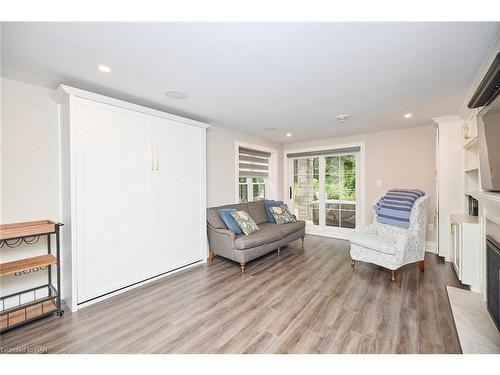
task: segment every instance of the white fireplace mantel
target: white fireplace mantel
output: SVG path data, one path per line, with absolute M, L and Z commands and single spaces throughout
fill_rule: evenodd
M 485 302 L 486 300 L 486 244 L 487 226 L 488 222 L 496 224 L 500 227 L 500 192 L 475 192 L 471 193 L 467 193 L 479 201 L 480 234 L 480 266 L 478 271 L 480 274 L 480 292 Z

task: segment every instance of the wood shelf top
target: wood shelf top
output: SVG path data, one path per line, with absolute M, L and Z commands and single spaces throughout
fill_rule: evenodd
M 19 238 L 20 237 L 34 236 L 46 233 L 51 233 L 55 232 L 56 223 L 52 221 L 48 220 L 42 220 L 38 221 L 34 221 L 9 224 L 4 224 L 0 225 L 0 240 Z
M 50 265 L 57 264 L 57 259 L 53 255 L 49 254 L 38 256 L 0 264 L 0 276 L 11 275 L 20 272 L 36 268 Z

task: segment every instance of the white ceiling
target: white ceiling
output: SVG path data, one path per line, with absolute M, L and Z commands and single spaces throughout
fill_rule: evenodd
M 500 32 L 500 23 L 2 23 L 2 76 L 55 89 L 62 83 L 150 106 L 226 128 L 251 134 L 279 143 L 294 142 L 319 138 L 425 125 L 434 117 L 457 112 L 477 72 Z M 185 100 L 166 98 L 164 92 L 169 89 L 181 90 L 189 96 Z M 113 70 L 109 75 L 97 71 L 97 64 L 106 64 Z M 335 118 L 339 113 L 352 116 L 347 123 L 339 124 Z M 403 114 L 409 112 L 415 114 L 411 120 L 403 119 Z M 277 127 L 275 131 L 263 130 L 268 127 Z M 284 137 L 287 132 L 294 134 L 291 138 Z

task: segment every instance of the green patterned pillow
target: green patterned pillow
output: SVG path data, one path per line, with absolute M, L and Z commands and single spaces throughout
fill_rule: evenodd
M 286 204 L 284 204 L 277 207 L 270 207 L 269 209 L 271 213 L 275 219 L 277 224 L 280 224 L 296 222 L 296 218 L 291 214 Z
M 242 210 L 241 211 L 237 211 L 231 212 L 231 214 L 236 222 L 243 232 L 244 234 L 248 235 L 255 232 L 259 231 L 260 229 L 246 211 Z

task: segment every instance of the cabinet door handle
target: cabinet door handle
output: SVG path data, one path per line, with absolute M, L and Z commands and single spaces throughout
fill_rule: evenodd
M 159 144 L 156 144 L 156 171 L 159 171 Z
M 155 145 L 153 144 L 150 145 L 151 153 L 151 170 L 154 171 L 155 169 Z

